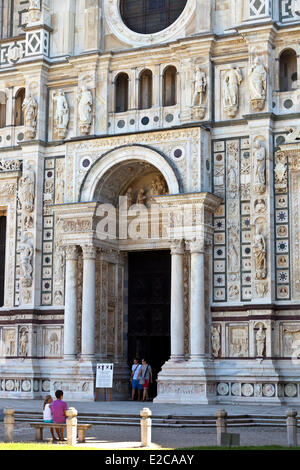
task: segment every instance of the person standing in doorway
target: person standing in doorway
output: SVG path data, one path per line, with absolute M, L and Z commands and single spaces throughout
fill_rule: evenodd
M 143 401 L 149 401 L 149 386 L 151 382 L 152 384 L 152 369 L 150 365 L 148 364 L 146 359 L 142 359 L 142 365 L 139 374 L 139 383 L 142 385 L 143 389 Z
M 133 401 L 135 398 L 136 390 L 137 392 L 137 398 L 139 402 L 141 399 L 141 392 L 143 389 L 142 385 L 139 382 L 138 377 L 139 379 L 139 374 L 141 367 L 142 367 L 137 358 L 136 357 L 133 361 L 132 370 L 130 379 L 132 391 L 131 398 Z

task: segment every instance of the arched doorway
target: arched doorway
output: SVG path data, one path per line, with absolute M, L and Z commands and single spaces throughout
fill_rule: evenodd
M 122 321 L 113 314 L 113 338 L 122 337 L 116 330 L 123 323 L 123 360 L 131 368 L 133 358 L 137 356 L 141 360 L 145 355 L 153 369 L 153 384 L 150 390 L 150 397 L 156 397 L 156 379 L 163 365 L 170 357 L 170 343 L 171 257 L 169 240 L 152 240 L 150 231 L 149 238 L 127 239 L 105 240 L 104 247 L 111 246 L 113 250 L 118 250 L 125 258 L 125 272 L 122 293 L 123 300 Z M 93 201 L 112 206 L 120 212 L 120 198 L 127 197 L 126 204 L 127 208 L 143 205 L 147 211 L 151 207 L 154 197 L 159 196 L 169 197 L 170 193 L 179 194 L 181 187 L 174 170 L 165 157 L 151 149 L 143 146 L 126 146 L 108 153 L 98 160 L 91 169 L 82 185 L 80 196 L 82 201 Z M 112 335 L 110 325 L 112 312 L 116 312 L 114 301 L 116 296 L 108 294 L 105 286 L 102 294 L 108 297 L 107 312 L 103 311 L 103 302 L 100 310 L 100 334 L 103 344 L 105 333 L 109 339 L 106 351 L 110 351 L 109 360 L 113 361 L 113 350 L 121 350 L 118 346 L 112 348 L 111 341 Z M 96 278 L 103 282 L 107 276 L 102 273 L 110 273 L 107 289 L 118 284 L 113 279 L 113 273 L 121 270 L 121 266 L 106 266 L 107 260 L 102 260 L 102 272 L 97 275 L 98 263 L 96 259 Z M 99 329 L 96 318 L 96 330 Z M 120 291 L 116 297 L 121 298 Z M 131 221 L 130 213 L 127 220 Z M 101 293 L 102 286 L 98 286 Z M 119 313 L 121 308 L 117 307 Z

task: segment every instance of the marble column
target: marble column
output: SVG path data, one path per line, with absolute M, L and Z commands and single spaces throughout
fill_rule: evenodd
M 76 338 L 77 330 L 77 273 L 78 251 L 77 246 L 71 245 L 66 247 L 66 272 L 65 301 L 64 328 L 64 355 L 65 359 L 73 360 L 76 356 L 77 336 Z
M 83 255 L 83 286 L 82 309 L 82 343 L 81 358 L 83 359 L 90 360 L 94 358 L 95 350 L 95 298 L 96 254 L 96 249 L 90 245 L 86 245 L 82 247 Z
M 205 358 L 205 331 L 206 327 L 205 316 L 205 283 L 204 250 L 204 241 L 200 240 L 190 241 L 191 266 L 190 302 L 190 360 L 195 361 Z
M 184 359 L 184 329 L 185 324 L 184 319 L 184 281 L 183 277 L 184 247 L 184 242 L 182 240 L 173 242 L 171 249 L 171 360 L 176 361 Z

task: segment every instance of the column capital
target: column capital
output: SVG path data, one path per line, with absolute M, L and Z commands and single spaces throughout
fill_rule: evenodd
M 82 245 L 83 259 L 85 260 L 89 259 L 92 260 L 96 259 L 96 247 L 95 247 L 92 245 Z
M 171 255 L 184 255 L 185 249 L 185 243 L 183 239 L 179 239 L 181 240 L 172 240 L 170 250 L 171 248 Z
M 190 251 L 191 254 L 196 253 L 205 253 L 205 243 L 204 239 L 193 239 L 188 242 L 188 247 Z
M 65 252 L 66 256 L 66 260 L 75 260 L 75 262 L 78 258 L 78 247 L 75 245 L 68 245 L 64 247 Z

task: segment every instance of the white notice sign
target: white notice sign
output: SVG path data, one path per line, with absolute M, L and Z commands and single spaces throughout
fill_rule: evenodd
M 97 364 L 96 375 L 96 388 L 113 388 L 113 374 L 114 364 L 102 363 L 104 364 Z

